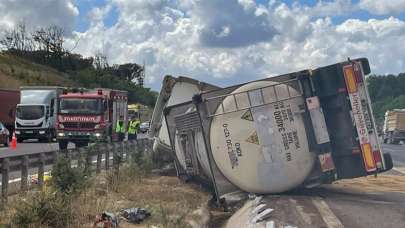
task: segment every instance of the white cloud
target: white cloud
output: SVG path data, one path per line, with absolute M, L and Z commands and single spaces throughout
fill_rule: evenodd
M 77 50 L 86 55 L 92 55 L 103 47 L 112 62 L 117 63 L 146 61 L 147 71 L 147 82 L 157 89 L 164 74 L 183 75 L 190 76 L 213 83 L 220 82 L 228 84 L 256 79 L 261 77 L 330 64 L 348 58 L 369 57 L 374 74 L 388 72 L 397 73 L 405 70 L 405 60 L 401 57 L 405 51 L 405 22 L 393 17 L 379 20 L 373 19 L 366 21 L 350 19 L 336 26 L 327 15 L 342 14 L 350 8 L 350 1 L 340 0 L 333 2 L 321 2 L 311 8 L 299 5 L 289 7 L 283 3 L 274 3 L 268 6 L 258 5 L 249 0 L 236 0 L 227 2 L 227 11 L 223 12 L 223 1 L 215 0 L 168 1 L 158 0 L 151 1 L 113 0 L 114 6 L 118 7 L 119 17 L 115 25 L 107 29 L 102 23 L 93 25 L 88 31 L 76 34 L 82 38 Z
M 2 30 L 12 28 L 17 23 L 24 22 L 29 28 L 44 27 L 51 25 L 57 25 L 63 27 L 68 36 L 73 31 L 75 23 L 75 19 L 79 14 L 78 8 L 74 4 L 75 0 L 37 0 L 33 1 L 19 0 L 0 0 L 0 29 Z
M 404 12 L 405 12 L 405 0 L 360 0 L 359 4 L 360 8 L 368 11 L 373 14 L 379 15 L 383 15 L 398 14 Z
M 331 18 L 335 15 L 351 16 L 365 1 L 361 1 L 357 6 L 347 0 L 320 1 L 312 7 L 296 4 L 289 6 L 279 1 L 271 1 L 267 5 L 259 4 L 251 0 L 231 0 L 227 1 L 215 0 L 109 0 L 106 6 L 95 8 L 88 15 L 91 21 L 89 29 L 83 32 L 73 32 L 73 36 L 66 40 L 68 47 L 73 47 L 79 37 L 80 41 L 75 51 L 86 56 L 92 56 L 98 51 L 104 51 L 111 63 L 120 63 L 133 62 L 146 64 L 147 74 L 146 82 L 155 89 L 159 88 L 162 78 L 166 74 L 191 76 L 200 80 L 228 85 L 273 75 L 325 65 L 350 58 L 369 57 L 373 73 L 397 73 L 405 71 L 405 60 L 402 55 L 405 51 L 405 22 L 395 17 L 365 20 L 349 19 L 336 25 Z M 114 8 L 119 14 L 114 26 L 106 27 L 103 22 L 105 18 Z M 0 21 L 0 26 L 14 23 L 18 15 L 27 15 L 27 12 L 11 13 Z M 64 7 L 73 22 L 76 14 L 72 7 Z M 3 8 L 0 2 L 0 12 L 5 12 Z M 68 27 L 73 25 L 62 20 Z M 39 24 L 48 21 L 40 19 Z

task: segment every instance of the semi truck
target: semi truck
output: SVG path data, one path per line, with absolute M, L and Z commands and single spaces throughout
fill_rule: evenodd
M 87 145 L 91 142 L 105 142 L 118 141 L 119 138 L 116 132 L 117 121 L 121 121 L 125 130 L 126 129 L 128 120 L 127 111 L 127 92 L 123 91 L 101 88 L 97 88 L 92 90 L 77 90 L 65 91 L 60 96 L 59 107 L 59 111 L 57 115 L 57 141 L 61 150 L 66 149 L 70 141 L 78 147 L 82 147 Z
M 44 86 L 27 86 L 23 87 L 20 87 L 21 98 L 17 108 L 15 122 L 15 131 L 18 143 L 26 139 L 37 139 L 42 142 L 51 142 L 56 136 L 56 119 L 58 98 L 63 89 L 62 87 Z
M 16 107 L 20 100 L 20 91 L 16 90 L 4 89 L 0 89 L 0 120 L 8 130 L 10 133 L 10 140 L 15 128 L 15 121 Z
M 405 109 L 393 109 L 395 110 L 390 110 L 386 111 L 385 116 L 383 131 L 383 137 L 384 143 L 394 144 L 398 144 L 401 141 L 405 141 Z
M 225 194 L 237 191 L 259 194 L 278 193 L 288 191 L 298 187 L 310 187 L 333 182 L 337 180 L 377 174 L 391 169 L 393 165 L 390 153 L 382 153 L 377 136 L 377 132 L 367 89 L 365 83 L 365 76 L 371 72 L 367 58 L 361 58 L 314 69 L 304 70 L 223 88 L 206 90 L 200 90 L 185 102 L 165 106 L 163 113 L 168 133 L 172 155 L 178 175 L 186 175 L 190 177 L 208 180 L 214 190 L 218 204 Z M 166 94 L 168 84 L 163 83 L 161 94 L 165 94 L 164 100 L 176 95 L 174 89 Z M 159 138 L 163 135 L 155 133 Z

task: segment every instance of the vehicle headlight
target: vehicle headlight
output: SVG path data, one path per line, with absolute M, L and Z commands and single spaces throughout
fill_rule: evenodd
M 45 131 L 39 131 L 39 134 L 45 134 Z
M 96 124 L 94 128 L 97 129 L 101 128 L 100 127 L 100 124 Z
M 101 137 L 101 133 L 95 133 L 96 138 L 97 137 Z
M 62 137 L 66 135 L 62 132 L 61 132 L 57 134 L 59 135 L 57 136 Z

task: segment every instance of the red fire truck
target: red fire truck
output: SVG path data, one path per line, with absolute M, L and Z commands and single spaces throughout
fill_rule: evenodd
M 117 122 L 122 121 L 124 129 L 127 129 L 127 92 L 101 88 L 97 88 L 93 90 L 81 91 L 64 91 L 60 98 L 58 109 L 57 128 L 57 138 L 60 149 L 66 149 L 69 142 L 75 143 L 76 147 L 86 146 L 90 142 L 98 142 L 102 141 L 107 142 L 120 140 L 116 131 Z

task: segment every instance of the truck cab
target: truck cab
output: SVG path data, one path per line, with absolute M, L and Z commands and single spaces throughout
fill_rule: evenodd
M 50 142 L 55 138 L 56 134 L 55 126 L 56 122 L 57 104 L 58 96 L 62 88 L 56 87 L 21 87 L 21 94 L 20 103 L 17 104 L 16 111 L 15 125 L 17 140 L 21 142 L 26 139 L 37 139 L 42 142 Z
M 124 96 L 117 96 L 118 91 L 116 91 L 105 89 L 94 90 L 75 92 L 69 92 L 65 91 L 60 97 L 57 124 L 57 138 L 60 149 L 66 149 L 69 142 L 73 143 L 78 147 L 86 146 L 91 142 L 111 142 L 117 138 L 115 133 L 116 123 L 119 118 L 123 116 L 122 121 L 127 122 L 126 119 L 126 92 L 121 91 Z

